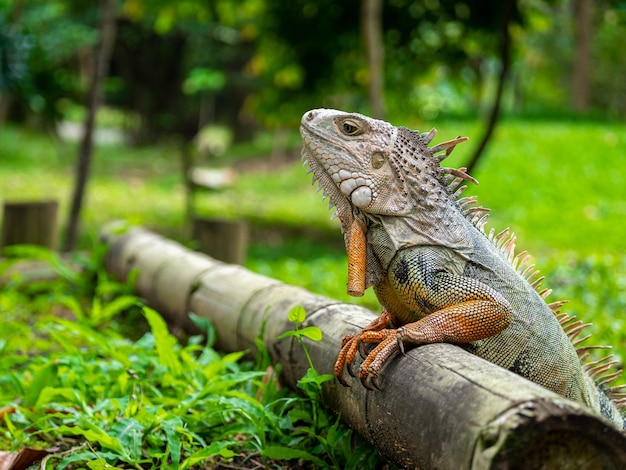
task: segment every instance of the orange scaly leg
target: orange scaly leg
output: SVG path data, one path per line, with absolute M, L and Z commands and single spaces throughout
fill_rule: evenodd
M 364 386 L 370 389 L 374 387 L 379 388 L 377 377 L 382 367 L 389 357 L 399 350 L 404 352 L 404 345 L 412 345 L 447 342 L 452 343 L 467 343 L 490 337 L 498 333 L 508 326 L 511 320 L 510 310 L 497 303 L 489 300 L 470 300 L 437 311 L 417 321 L 403 326 L 395 330 L 385 330 L 361 334 L 359 339 L 363 342 L 376 342 L 380 343 L 369 354 L 360 367 L 359 376 Z

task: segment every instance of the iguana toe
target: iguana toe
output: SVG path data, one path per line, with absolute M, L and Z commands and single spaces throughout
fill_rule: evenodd
M 374 342 L 374 337 L 379 344 L 370 352 L 365 360 L 360 367 L 359 376 L 364 386 L 369 389 L 375 388 L 380 390 L 380 386 L 378 380 L 378 374 L 389 357 L 399 350 L 396 332 L 396 330 L 384 330 L 379 332 L 369 332 L 366 338 L 367 342 Z

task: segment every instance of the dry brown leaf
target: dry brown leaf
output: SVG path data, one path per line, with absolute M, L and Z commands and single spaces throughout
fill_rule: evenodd
M 27 448 L 17 452 L 12 452 L 0 451 L 0 470 L 24 470 L 31 466 L 35 462 L 44 458 L 49 453 L 48 451 L 29 448 Z

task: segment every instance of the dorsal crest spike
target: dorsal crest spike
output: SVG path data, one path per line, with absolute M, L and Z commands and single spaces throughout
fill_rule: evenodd
M 469 181 L 477 185 L 478 181 L 474 178 L 469 175 L 466 171 L 467 169 L 464 167 L 456 169 L 454 168 L 443 168 L 444 172 L 444 173 L 453 175 L 454 176 L 463 179 L 461 180 Z
M 452 193 L 456 199 L 460 199 L 461 198 L 461 194 L 467 189 L 467 185 L 465 184 L 460 184 L 463 180 L 460 178 L 455 178 L 453 182 L 450 185 L 450 189 Z M 458 184 L 454 185 L 455 181 Z
M 590 338 L 593 335 L 589 334 L 571 343 L 576 348 L 578 348 L 578 346 Z
M 434 158 L 436 158 L 439 163 L 449 156 L 457 145 L 464 142 L 469 139 L 466 137 L 459 136 L 454 139 L 444 142 L 430 148 Z M 444 151 L 445 149 L 445 153 L 441 155 L 434 155 L 439 152 Z
M 552 293 L 552 289 L 546 289 L 548 288 L 544 289 L 540 292 L 539 293 L 540 297 L 545 301 L 548 296 Z
M 558 313 L 559 313 L 560 308 L 566 303 L 569 301 L 565 300 L 561 300 L 559 301 L 555 301 L 548 304 L 548 306 L 555 314 Z
M 484 233 L 484 228 L 486 224 L 489 217 L 489 213 L 484 213 L 475 223 L 476 227 L 482 232 Z
M 419 137 L 427 144 L 428 144 L 433 140 L 437 133 L 437 130 L 433 127 L 429 132 L 421 133 L 420 132 Z
M 477 203 L 477 196 L 473 195 L 474 196 L 470 196 L 458 199 L 458 203 L 463 210 L 465 210 L 470 207 Z
M 457 199 L 460 198 L 462 193 L 466 190 L 468 186 L 459 184 L 453 192 L 453 194 Z M 460 178 L 458 179 L 462 181 Z
M 623 370 L 621 369 L 620 369 L 616 371 L 599 378 L 596 383 L 599 386 L 603 386 L 610 383 L 614 381 L 622 375 Z M 617 360 L 616 363 L 617 365 Z

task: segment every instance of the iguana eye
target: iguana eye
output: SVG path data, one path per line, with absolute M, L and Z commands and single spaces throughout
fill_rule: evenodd
M 343 122 L 340 127 L 343 133 L 349 136 L 353 136 L 357 135 L 361 133 L 361 128 L 357 122 L 349 119 L 348 119 L 344 121 Z
M 377 169 L 379 169 L 384 165 L 385 161 L 384 155 L 380 153 L 376 152 L 372 154 L 371 158 L 371 162 L 372 168 Z

